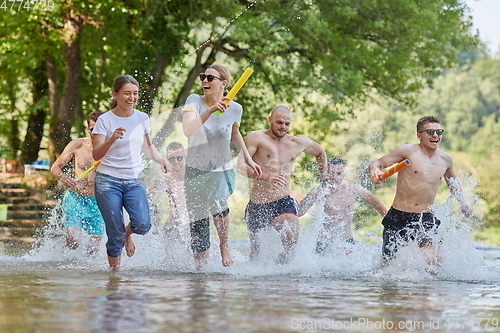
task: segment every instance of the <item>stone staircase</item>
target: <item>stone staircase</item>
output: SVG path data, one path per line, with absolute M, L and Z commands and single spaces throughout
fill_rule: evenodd
M 49 198 L 53 197 L 52 193 L 49 189 L 50 177 L 48 174 L 33 174 L 28 176 L 17 174 L 0 173 L 0 204 L 6 204 L 8 208 L 7 213 L 7 219 L 4 221 L 0 221 L 0 247 L 7 248 L 11 245 L 16 248 L 30 248 L 32 244 L 36 241 L 41 229 L 45 225 L 50 212 L 56 206 L 56 200 Z

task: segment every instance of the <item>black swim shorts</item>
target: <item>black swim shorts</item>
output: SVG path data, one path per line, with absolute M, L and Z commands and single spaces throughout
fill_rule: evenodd
M 292 197 L 287 196 L 276 201 L 262 204 L 257 204 L 250 201 L 247 206 L 245 215 L 245 219 L 247 223 L 248 230 L 252 233 L 257 233 L 261 229 L 271 224 L 272 220 L 276 217 L 283 214 L 292 214 L 298 216 L 297 203 Z
M 416 241 L 420 247 L 431 246 L 436 239 L 437 229 L 442 222 L 431 213 L 411 213 L 400 211 L 391 207 L 387 214 L 382 221 L 384 227 L 383 236 L 383 244 L 382 248 L 384 259 L 388 259 L 393 258 L 398 250 L 399 246 L 404 245 L 411 241 Z

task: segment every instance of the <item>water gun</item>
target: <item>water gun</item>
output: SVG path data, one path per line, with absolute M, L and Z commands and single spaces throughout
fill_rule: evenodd
M 79 176 L 76 180 L 80 180 L 81 179 L 86 175 L 100 164 L 100 160 L 93 162 L 91 167 L 90 167 Z
M 230 100 L 226 103 L 229 104 L 230 102 L 235 96 L 248 79 L 253 72 L 253 70 L 249 68 L 247 68 L 237 81 L 232 88 L 225 97 L 226 98 Z M 212 112 L 218 116 L 219 116 L 223 113 L 219 110 Z
M 393 165 L 384 171 L 381 175 L 382 180 L 386 180 L 389 177 L 393 175 L 406 167 L 410 165 L 410 160 L 406 159 L 402 161 Z

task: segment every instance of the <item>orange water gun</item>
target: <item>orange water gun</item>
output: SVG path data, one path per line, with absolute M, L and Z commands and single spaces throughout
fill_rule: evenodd
M 100 160 L 93 162 L 91 167 L 90 167 L 79 176 L 76 180 L 80 180 L 82 178 L 95 168 L 100 164 Z
M 393 165 L 384 171 L 380 176 L 382 180 L 386 180 L 389 177 L 393 175 L 411 164 L 410 161 L 411 160 L 406 159 L 402 161 Z

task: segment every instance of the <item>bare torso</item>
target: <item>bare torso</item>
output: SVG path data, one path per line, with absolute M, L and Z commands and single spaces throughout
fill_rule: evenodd
M 188 223 L 188 215 L 187 208 L 185 200 L 184 187 L 184 173 L 178 172 L 168 172 L 165 177 L 166 191 L 169 195 L 170 205 L 170 214 L 167 221 L 179 220 Z
M 75 139 L 75 148 L 73 152 L 74 174 L 76 179 L 88 169 L 91 167 L 94 160 L 92 157 L 92 142 L 90 137 Z M 78 180 L 76 187 L 72 187 L 70 190 L 82 196 L 90 197 L 94 197 L 94 187 L 95 169 Z
M 393 204 L 394 208 L 402 211 L 419 213 L 430 211 L 430 207 L 433 203 L 441 180 L 446 173 L 452 166 L 452 162 L 451 155 L 437 148 L 433 154 L 427 154 L 420 148 L 418 144 L 405 145 L 405 156 L 411 161 L 410 165 L 399 172 L 397 180 L 397 188 Z
M 320 236 L 320 240 L 327 241 L 334 235 L 338 238 L 344 240 L 352 237 L 351 224 L 355 209 L 356 201 L 359 195 L 359 189 L 362 186 L 351 184 L 339 184 L 341 185 L 328 186 L 327 191 L 324 195 L 324 218 L 323 227 Z
M 250 194 L 250 200 L 255 203 L 260 204 L 276 201 L 290 194 L 290 187 L 289 180 L 292 173 L 293 165 L 296 159 L 305 149 L 310 140 L 304 136 L 295 136 L 287 134 L 282 138 L 278 140 L 273 139 L 270 135 L 267 134 L 268 130 L 262 130 L 253 132 L 253 140 L 257 140 L 257 149 L 251 158 L 262 168 L 262 175 L 261 179 L 255 179 Z M 287 185 L 278 187 L 268 180 L 279 174 L 283 175 L 287 180 Z

